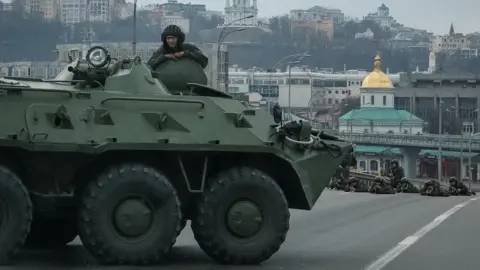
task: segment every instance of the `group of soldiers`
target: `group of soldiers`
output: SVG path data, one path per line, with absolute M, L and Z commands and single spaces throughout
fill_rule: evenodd
M 335 177 L 331 181 L 328 188 L 334 190 L 342 190 L 346 192 L 369 192 L 375 194 L 415 193 L 419 193 L 424 196 L 466 196 L 475 195 L 475 192 L 471 191 L 463 182 L 459 181 L 454 177 L 449 178 L 449 187 L 442 186 L 438 180 L 428 180 L 419 188 L 405 178 L 404 171 L 403 169 L 396 160 L 392 161 L 390 165 L 390 173 L 386 174 L 384 177 L 378 176 L 370 183 L 366 181 L 360 180 L 354 177 L 350 177 L 350 166 L 354 166 L 356 163 L 355 157 L 347 157 L 342 163 L 337 170 Z

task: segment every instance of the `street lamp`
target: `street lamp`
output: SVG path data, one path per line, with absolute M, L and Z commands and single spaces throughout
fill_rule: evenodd
M 137 0 L 134 0 L 133 9 L 133 31 L 132 48 L 132 56 L 135 57 L 136 53 L 136 42 L 137 44 L 136 30 L 137 16 L 136 18 L 137 4 Z
M 247 28 L 242 28 L 230 31 L 230 32 L 225 33 L 229 26 L 236 22 L 241 21 L 245 19 L 253 18 L 255 16 L 253 15 L 248 15 L 250 16 L 243 17 L 232 21 L 225 25 L 222 29 L 218 38 L 217 45 L 217 88 L 220 89 L 220 77 L 221 71 L 220 73 L 221 63 L 220 59 L 221 57 L 220 50 L 223 39 L 228 35 L 234 32 L 242 31 L 246 29 Z M 228 89 L 225 89 L 226 92 L 228 92 Z
M 469 188 L 471 189 L 472 176 L 471 157 L 471 150 L 472 152 L 471 142 L 472 136 L 475 136 L 480 135 L 480 133 L 471 134 L 474 132 L 474 129 L 471 130 L 473 131 L 469 133 Z M 473 111 L 478 113 L 479 109 L 477 109 Z
M 270 100 L 271 96 L 271 79 L 276 69 L 285 64 L 296 64 L 301 62 L 299 61 L 306 57 L 310 57 L 312 55 L 310 55 L 306 52 L 303 53 L 299 54 L 294 54 L 286 56 L 282 58 L 275 64 L 271 70 L 272 71 L 269 76 L 268 86 L 269 98 Z M 285 61 L 291 58 L 297 58 L 297 61 L 285 62 Z M 269 112 L 270 110 L 270 103 L 271 102 L 267 101 L 267 106 Z
M 313 108 L 312 104 L 313 96 L 313 78 L 311 72 L 307 70 L 304 68 L 301 69 L 306 73 L 310 80 L 310 93 L 311 95 L 308 103 L 309 111 L 309 119 L 312 123 L 313 121 Z
M 285 64 L 284 62 L 289 59 L 292 58 L 297 58 L 297 60 L 289 63 L 294 63 L 292 62 L 299 63 L 303 58 L 312 56 L 305 52 L 301 54 L 294 54 L 286 56 L 281 59 L 273 66 L 272 71 L 272 72 L 269 77 L 269 81 L 268 85 L 269 87 L 269 91 L 270 93 L 271 85 L 271 78 L 273 74 L 279 66 Z M 287 62 L 286 64 L 288 64 Z
M 444 103 L 441 99 L 441 97 L 440 96 L 439 111 L 439 128 L 438 132 L 439 134 L 439 138 L 438 142 L 439 142 L 438 148 L 437 163 L 438 170 L 437 171 L 438 177 L 438 181 L 442 181 L 442 137 L 443 133 L 442 120 L 443 109 L 442 108 Z
M 292 113 L 291 106 L 291 65 L 288 65 L 288 105 L 290 115 Z M 302 54 L 304 55 L 300 56 L 299 60 L 303 59 L 305 57 L 310 57 L 310 55 L 306 54 Z
M 274 73 L 272 72 L 271 72 L 268 78 L 268 96 L 269 100 L 271 98 L 271 94 L 272 90 L 271 87 L 272 77 Z M 301 62 L 297 60 L 297 61 L 284 62 L 278 63 L 277 64 L 275 67 L 276 68 L 278 68 L 285 65 L 291 65 L 298 64 Z M 267 110 L 270 111 L 270 102 L 271 101 L 267 100 Z
M 442 151 L 443 121 L 443 107 L 444 103 L 441 99 L 441 97 L 440 96 L 439 109 L 439 127 L 438 131 L 439 135 L 439 139 L 438 142 L 439 142 L 437 159 L 438 175 L 438 181 L 442 181 L 442 173 L 443 175 L 442 166 Z M 444 110 L 450 112 L 449 108 L 454 109 L 456 108 L 453 105 L 448 108 Z

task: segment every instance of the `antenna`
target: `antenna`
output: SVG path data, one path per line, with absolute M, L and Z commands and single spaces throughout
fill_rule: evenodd
M 132 56 L 134 57 L 136 54 L 136 46 L 137 40 L 136 33 L 137 13 L 137 0 L 134 0 L 133 11 L 133 32 L 132 49 Z

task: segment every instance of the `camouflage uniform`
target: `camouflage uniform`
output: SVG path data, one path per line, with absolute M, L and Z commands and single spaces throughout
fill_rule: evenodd
M 397 188 L 397 186 L 405 176 L 404 171 L 404 169 L 400 166 L 399 165 L 398 161 L 395 160 L 391 162 L 391 172 L 392 184 L 393 188 Z
M 404 178 L 402 178 L 399 182 L 398 184 L 397 191 L 403 193 L 419 193 L 419 189 L 413 184 L 411 182 Z
M 449 190 L 441 186 L 440 182 L 436 180 L 429 180 L 424 183 L 424 184 L 420 190 L 420 195 L 425 196 L 442 196 L 446 197 L 450 196 Z
M 332 182 L 330 187 L 331 189 L 344 190 L 347 185 L 348 185 L 348 181 L 349 171 L 348 167 L 346 167 L 344 163 L 337 168 L 335 176 Z
M 449 190 L 450 194 L 453 195 L 465 196 L 476 195 L 476 193 L 470 190 L 463 182 L 459 182 L 455 177 L 451 177 L 449 180 L 449 185 L 450 183 Z
M 378 194 L 395 194 L 395 191 L 391 184 L 390 180 L 388 178 L 384 178 L 377 176 L 374 180 L 368 191 L 371 193 Z
M 348 192 L 366 192 L 368 191 L 368 187 L 365 183 L 365 182 L 354 177 L 351 177 L 348 182 L 347 186 L 345 187 L 345 191 Z

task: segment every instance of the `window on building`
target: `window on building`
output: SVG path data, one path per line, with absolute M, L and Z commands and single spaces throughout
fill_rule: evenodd
M 361 171 L 364 171 L 365 169 L 365 161 L 360 161 L 359 163 L 359 167 Z
M 365 105 L 365 96 L 362 96 L 362 104 Z
M 384 106 L 387 105 L 387 97 L 385 96 L 383 96 L 383 104 Z
M 332 99 L 328 99 L 328 104 L 332 104 Z
M 370 163 L 370 171 L 378 171 L 378 161 L 374 160 L 371 160 Z
M 375 97 L 373 95 L 371 96 L 370 105 L 374 105 L 375 101 Z

